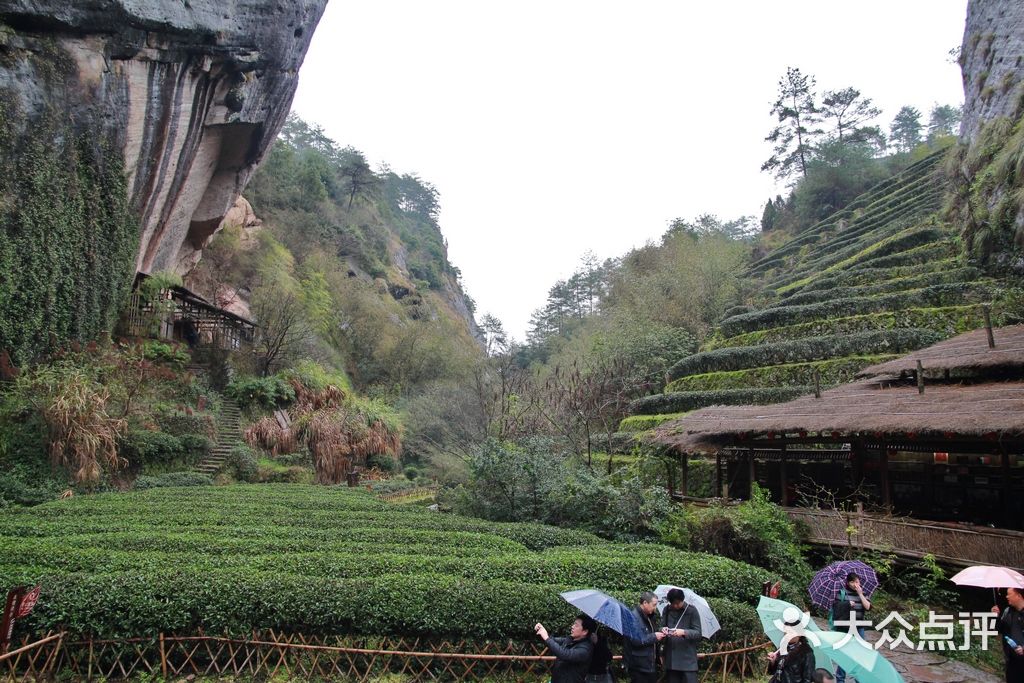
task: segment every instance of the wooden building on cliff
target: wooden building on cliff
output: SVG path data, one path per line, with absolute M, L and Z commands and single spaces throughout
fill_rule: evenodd
M 148 296 L 143 293 L 143 285 L 151 276 L 138 272 L 124 322 L 124 334 L 133 337 L 152 337 L 180 342 L 192 347 L 211 347 L 231 351 L 253 342 L 257 327 L 254 322 L 215 305 L 194 292 L 182 286 L 167 286 Z
M 753 481 L 770 490 L 774 500 L 785 506 L 813 505 L 822 495 L 839 499 L 859 498 L 868 506 L 917 519 L 992 526 L 1024 531 L 1024 325 L 970 332 L 862 371 L 853 383 L 776 405 L 707 407 L 660 426 L 654 440 L 670 447 L 680 457 L 682 494 L 686 494 L 686 471 L 690 457 L 714 458 L 718 469 L 719 497 L 747 498 Z

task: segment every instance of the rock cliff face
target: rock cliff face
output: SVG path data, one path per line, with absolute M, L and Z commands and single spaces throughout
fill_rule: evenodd
M 961 60 L 965 99 L 960 139 L 969 143 L 976 139 L 983 123 L 998 117 L 1016 118 L 1021 112 L 1024 95 L 1024 4 L 1017 0 L 969 0 L 964 38 L 961 48 Z
M 0 93 L 14 101 L 27 129 L 41 115 L 66 112 L 80 131 L 109 138 L 123 151 L 131 201 L 141 220 L 137 269 L 146 272 L 169 270 L 185 273 L 193 267 L 206 243 L 234 203 L 283 124 L 297 85 L 298 71 L 327 0 L 10 0 L 0 0 Z

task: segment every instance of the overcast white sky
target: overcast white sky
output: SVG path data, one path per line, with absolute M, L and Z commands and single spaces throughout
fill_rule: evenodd
M 769 111 L 787 65 L 816 76 L 819 90 L 856 86 L 884 111 L 879 122 L 887 128 L 896 111 L 907 103 L 927 114 L 934 104 L 960 104 L 963 96 L 959 71 L 946 53 L 962 41 L 966 0 L 756 1 L 743 2 L 554 0 L 505 2 L 473 0 L 330 0 L 303 66 L 294 108 L 305 120 L 322 125 L 335 141 L 361 149 L 375 166 L 385 162 L 398 173 L 414 173 L 437 186 L 441 196 L 441 225 L 452 262 L 462 270 L 464 286 L 483 312 L 496 314 L 515 337 L 523 339 L 531 312 L 543 304 L 550 285 L 572 273 L 587 248 L 604 260 L 662 235 L 669 219 L 711 213 L 727 219 L 760 212 L 767 197 L 778 191 L 772 178 L 758 169 L 771 150 L 763 139 L 774 123 Z

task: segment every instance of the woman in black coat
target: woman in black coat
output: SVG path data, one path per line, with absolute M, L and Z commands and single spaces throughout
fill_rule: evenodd
M 815 659 L 813 651 L 804 636 L 796 636 L 789 641 L 786 653 L 775 652 L 768 654 L 769 664 L 768 672 L 772 675 L 769 683 L 812 683 L 815 670 Z

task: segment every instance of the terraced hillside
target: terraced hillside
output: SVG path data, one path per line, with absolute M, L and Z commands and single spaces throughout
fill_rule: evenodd
M 939 218 L 944 186 L 939 169 L 942 153 L 936 153 L 870 190 L 847 207 L 751 264 L 746 274 L 757 286 L 751 303 L 732 308 L 700 351 L 673 364 L 664 393 L 636 400 L 620 430 L 648 429 L 691 410 L 710 405 L 774 403 L 811 392 L 816 381 L 825 387 L 850 381 L 860 369 L 983 325 L 982 304 L 991 304 L 994 323 L 1002 323 L 1010 316 L 1002 302 L 1007 287 L 962 259 L 956 229 Z

